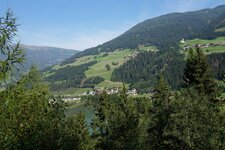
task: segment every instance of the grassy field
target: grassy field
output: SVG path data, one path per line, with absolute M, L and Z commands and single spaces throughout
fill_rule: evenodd
M 211 40 L 197 39 L 189 40 L 185 41 L 185 44 L 181 44 L 180 46 L 183 47 L 187 45 L 188 45 L 192 46 L 190 45 L 203 44 L 207 44 L 212 43 L 217 44 L 225 42 L 225 37 L 218 37 L 218 38 Z M 225 46 L 212 46 L 214 47 L 202 48 L 202 49 L 205 53 L 206 54 L 217 53 L 221 52 L 225 52 Z M 186 55 L 187 51 L 181 53 L 185 53 Z
M 221 27 L 223 28 L 219 28 L 214 31 L 216 32 L 225 32 L 225 27 Z
M 110 81 L 111 76 L 114 69 L 120 66 L 132 57 L 132 54 L 135 52 L 130 49 L 125 49 L 123 50 L 117 50 L 113 52 L 102 52 L 96 55 L 94 55 L 84 56 L 79 58 L 73 63 L 68 64 L 63 66 L 57 65 L 56 64 L 53 68 L 57 70 L 57 69 L 65 67 L 69 65 L 70 66 L 76 66 L 87 63 L 93 61 L 97 61 L 97 63 L 92 66 L 90 66 L 88 70 L 85 71 L 85 74 L 87 78 L 89 78 L 95 76 L 99 76 L 105 79 L 104 80 L 104 81 L 95 86 L 98 87 L 108 87 L 106 88 L 113 87 L 122 87 L 122 83 L 118 82 L 114 82 Z M 78 95 L 92 89 L 84 88 L 71 88 L 59 93 L 56 94 L 67 95 Z M 109 64 L 111 69 L 108 72 L 105 66 L 108 64 L 108 66 Z M 47 76 L 49 75 L 48 72 L 44 75 Z M 113 64 L 114 62 L 114 66 Z
M 115 82 L 110 81 L 111 76 L 114 69 L 118 67 L 128 60 L 129 58 L 128 56 L 132 54 L 132 52 L 130 49 L 126 49 L 122 51 L 116 51 L 108 53 L 108 55 L 104 57 L 100 57 L 96 56 L 98 57 L 94 60 L 96 60 L 99 62 L 92 66 L 86 71 L 85 72 L 86 77 L 99 76 L 105 79 L 106 80 L 102 82 L 95 87 L 121 87 L 123 83 Z M 108 72 L 107 70 L 105 66 L 106 66 L 106 64 L 110 65 L 111 68 Z M 113 62 L 118 63 L 117 65 L 112 65 Z M 100 54 L 103 55 L 105 54 Z M 95 55 L 94 58 L 96 57 Z
M 218 43 L 225 42 L 225 37 L 218 37 L 218 38 L 211 40 L 197 39 L 189 40 L 185 41 L 185 44 L 181 44 L 181 47 L 184 47 L 186 45 L 190 45 L 203 44 L 214 43 Z
M 109 80 L 106 80 L 102 82 L 95 86 L 98 87 L 104 87 L 108 88 L 113 87 L 122 87 L 122 83 L 120 82 L 113 82 Z
M 58 95 L 62 95 L 67 96 L 65 95 L 73 96 L 77 96 L 83 94 L 83 93 L 88 91 L 89 89 L 89 91 L 93 89 L 90 88 L 71 88 L 67 89 L 61 92 L 56 92 L 54 93 L 53 91 L 53 94 Z
M 202 49 L 206 52 L 206 54 L 214 53 L 225 52 L 225 46 L 217 46 L 215 47 L 211 47 Z
M 157 51 L 158 50 L 156 46 L 139 46 L 139 49 L 142 51 Z
M 95 59 L 93 59 L 99 62 L 89 68 L 85 73 L 86 76 L 89 77 L 95 76 L 99 76 L 105 79 L 106 80 L 110 80 L 111 75 L 114 69 L 121 65 L 130 58 L 126 57 L 130 55 L 131 55 L 132 51 L 128 49 L 121 51 L 119 51 L 109 52 L 107 56 L 103 57 L 98 57 Z M 106 67 L 105 69 L 106 64 L 109 64 L 111 68 L 110 71 L 107 71 Z M 118 63 L 118 65 L 112 65 L 113 62 Z M 94 56 L 91 57 L 95 57 L 95 54 Z M 104 54 L 99 54 L 102 55 Z

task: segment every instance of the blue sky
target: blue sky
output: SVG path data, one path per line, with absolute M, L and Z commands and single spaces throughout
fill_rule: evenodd
M 21 24 L 19 28 L 19 38 L 22 43 L 32 45 L 47 46 L 51 46 L 83 50 L 90 47 L 96 46 L 116 37 L 124 32 L 136 24 L 147 19 L 172 12 L 181 12 L 201 9 L 206 8 L 212 8 L 221 4 L 225 4 L 225 0 L 0 0 L 0 14 L 2 16 L 7 8 L 11 8 L 14 12 L 16 17 L 18 17 L 18 23 Z

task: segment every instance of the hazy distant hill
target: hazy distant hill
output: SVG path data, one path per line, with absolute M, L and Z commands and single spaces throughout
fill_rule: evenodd
M 26 70 L 29 67 L 34 64 L 38 66 L 40 70 L 46 67 L 51 65 L 58 64 L 64 60 L 70 57 L 78 52 L 77 50 L 67 49 L 59 48 L 55 47 L 41 46 L 35 46 L 25 45 L 21 45 L 21 47 L 25 50 L 26 54 L 26 62 L 24 66 Z

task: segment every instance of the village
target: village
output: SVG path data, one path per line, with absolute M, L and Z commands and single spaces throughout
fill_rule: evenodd
M 73 97 L 67 96 L 61 100 L 65 101 L 63 102 L 70 102 L 75 101 L 79 103 L 81 99 L 82 96 L 90 96 L 99 95 L 103 93 L 105 91 L 108 95 L 117 94 L 118 94 L 121 88 L 119 87 L 114 87 L 112 88 L 96 88 L 90 91 L 85 92 L 81 94 L 76 97 Z M 130 96 L 134 96 L 138 95 L 137 90 L 135 89 L 130 89 L 132 90 L 127 90 L 126 94 Z
M 202 44 L 198 44 L 188 45 L 188 44 L 183 47 L 182 50 L 185 51 L 190 50 L 188 49 L 193 49 L 197 47 L 202 48 L 206 48 L 220 46 L 225 46 L 225 42 L 218 43 L 214 43 L 210 42 L 212 43 Z M 181 44 L 185 44 L 185 40 L 183 38 L 180 42 Z

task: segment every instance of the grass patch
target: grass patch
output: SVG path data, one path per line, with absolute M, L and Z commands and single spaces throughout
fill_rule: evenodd
M 53 69 L 59 69 L 68 66 L 78 66 L 93 61 L 97 61 L 97 63 L 91 66 L 84 72 L 87 79 L 88 78 L 95 76 L 103 77 L 104 81 L 95 86 L 98 87 L 104 87 L 108 88 L 113 87 L 122 87 L 122 83 L 118 82 L 114 82 L 110 81 L 110 80 L 112 73 L 115 69 L 123 64 L 137 53 L 136 51 L 129 49 L 126 49 L 122 50 L 118 50 L 111 52 L 102 52 L 96 55 L 82 56 L 84 57 L 77 58 L 75 62 L 63 66 L 57 65 L 54 66 Z M 63 91 L 54 93 L 54 94 L 65 95 L 76 96 L 81 94 L 92 89 L 88 88 L 71 88 Z M 106 64 L 110 65 L 110 70 L 108 71 L 105 66 L 108 65 Z M 48 75 L 47 73 L 45 76 Z
M 140 46 L 139 49 L 142 51 L 157 51 L 158 50 L 156 46 L 142 46 L 144 47 Z
M 179 46 L 184 47 L 186 45 L 192 45 L 201 44 L 216 43 L 220 43 L 225 42 L 225 37 L 218 37 L 218 38 L 210 40 L 198 39 L 189 40 L 185 41 L 185 44 L 182 44 Z
M 126 49 L 122 51 L 118 51 L 118 50 L 113 52 L 109 52 L 107 56 L 105 57 L 91 56 L 93 57 L 99 62 L 89 68 L 86 72 L 85 70 L 85 76 L 86 74 L 87 78 L 94 76 L 99 76 L 105 79 L 106 80 L 110 80 L 111 75 L 115 68 L 119 67 L 121 65 L 129 59 L 128 56 L 131 55 L 132 51 L 130 49 Z M 110 71 L 107 71 L 106 67 L 105 69 L 106 64 L 109 64 L 111 68 Z M 119 64 L 117 65 L 112 65 L 113 62 L 117 62 Z M 103 55 L 102 53 L 101 55 Z
M 217 46 L 213 47 L 204 48 L 201 50 L 205 50 L 203 51 L 207 53 L 206 54 L 214 53 L 221 52 L 225 52 L 225 46 Z
M 114 87 L 121 87 L 124 85 L 120 82 L 114 82 L 107 80 L 106 80 L 102 82 L 95 86 L 98 87 L 107 87 L 105 88 Z
M 83 93 L 88 91 L 89 90 L 93 90 L 90 88 L 71 88 L 67 89 L 61 92 L 53 92 L 54 95 L 61 95 L 68 96 L 66 95 L 71 96 L 77 96 L 83 94 Z
M 216 28 L 215 32 L 225 32 L 225 27 L 222 27 L 217 29 Z
M 212 43 L 216 44 L 220 44 L 225 42 L 225 37 L 218 37 L 218 38 L 210 40 L 198 39 L 189 40 L 185 41 L 185 44 L 180 44 L 181 48 L 183 48 L 183 47 L 188 45 L 190 46 L 200 44 L 208 44 Z M 211 46 L 207 48 L 201 48 L 205 54 L 218 53 L 225 52 L 225 46 L 218 45 L 220 46 Z M 188 50 L 183 50 L 181 51 L 180 52 L 180 53 L 185 55 L 185 59 L 188 52 Z

